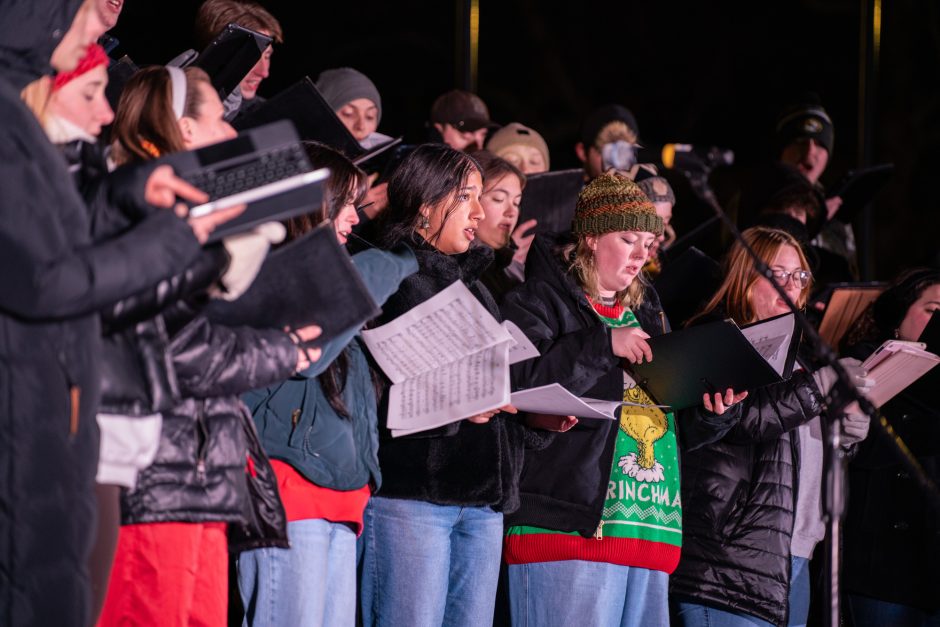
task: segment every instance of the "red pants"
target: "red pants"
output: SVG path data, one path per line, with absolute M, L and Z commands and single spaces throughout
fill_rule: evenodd
M 139 625 L 144 626 L 224 626 L 227 621 L 228 562 L 226 523 L 150 523 L 121 526 L 117 549 L 104 607 L 98 625 L 102 627 Z

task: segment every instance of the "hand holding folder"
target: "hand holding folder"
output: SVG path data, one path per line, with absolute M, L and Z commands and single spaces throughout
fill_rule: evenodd
M 800 336 L 796 328 L 793 314 L 788 313 L 740 328 L 732 320 L 722 320 L 695 326 L 652 338 L 648 341 L 654 358 L 650 362 L 633 364 L 629 366 L 635 380 L 658 402 L 678 410 L 699 405 L 704 394 L 724 393 L 729 388 L 740 393 L 784 380 L 790 377 Z

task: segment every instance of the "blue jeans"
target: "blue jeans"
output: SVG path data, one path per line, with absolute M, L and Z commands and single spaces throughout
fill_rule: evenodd
M 289 522 L 287 528 L 291 549 L 265 548 L 243 552 L 238 559 L 238 585 L 246 612 L 243 625 L 339 626 L 351 626 L 355 625 L 356 591 L 356 536 L 349 526 L 320 519 Z
M 791 573 L 789 597 L 789 616 L 788 627 L 806 627 L 809 612 L 811 589 L 809 567 L 809 559 L 795 556 L 791 556 Z
M 363 625 L 376 625 L 422 627 L 488 625 L 492 623 L 502 544 L 503 516 L 488 507 L 441 506 L 421 501 L 373 497 L 366 508 L 361 593 Z
M 673 605 L 673 624 L 677 627 L 774 627 L 772 623 L 741 613 L 736 613 L 694 603 L 675 601 Z
M 509 566 L 509 593 L 513 627 L 565 627 L 573 625 L 595 625 L 607 627 L 669 627 L 668 598 L 668 574 L 660 571 L 590 561 L 570 560 L 513 565 Z
M 928 613 L 922 610 L 912 607 L 861 596 L 849 594 L 849 603 L 855 627 L 869 627 L 890 625 L 894 627 L 940 627 L 940 612 Z

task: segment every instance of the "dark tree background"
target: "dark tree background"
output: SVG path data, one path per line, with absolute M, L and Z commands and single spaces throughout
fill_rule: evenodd
M 860 0 L 770 0 L 763 2 L 590 1 L 559 3 L 530 0 L 480 0 L 480 40 L 478 90 L 498 122 L 520 121 L 539 130 L 550 144 L 553 169 L 577 166 L 573 150 L 580 118 L 593 107 L 613 101 L 626 105 L 637 115 L 642 140 L 651 143 L 675 141 L 732 148 L 740 165 L 770 160 L 774 117 L 782 106 L 804 91 L 816 91 L 835 123 L 835 147 L 823 182 L 832 182 L 859 164 Z M 271 76 L 262 86 L 261 95 L 271 95 L 307 74 L 315 78 L 322 69 L 346 65 L 359 69 L 374 80 L 383 98 L 382 132 L 421 142 L 429 106 L 439 93 L 458 85 L 456 41 L 459 2 L 332 2 L 261 1 L 283 23 L 286 42 L 276 50 Z M 871 161 L 896 163 L 896 176 L 872 208 L 874 278 L 887 279 L 904 266 L 938 262 L 940 158 L 940 4 L 931 0 L 895 0 L 882 4 L 880 55 L 871 124 Z M 191 45 L 192 24 L 199 0 L 129 1 L 113 34 L 122 41 L 122 50 L 140 64 L 163 63 Z M 679 234 L 704 216 L 678 205 L 676 211 Z

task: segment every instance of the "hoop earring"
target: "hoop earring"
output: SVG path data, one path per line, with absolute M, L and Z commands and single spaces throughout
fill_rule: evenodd
M 893 332 L 893 335 L 894 339 L 899 339 L 899 328 L 895 328 Z
M 423 229 L 424 230 L 428 230 L 430 227 L 430 222 L 427 216 L 422 216 L 422 218 L 421 223 L 419 228 Z

